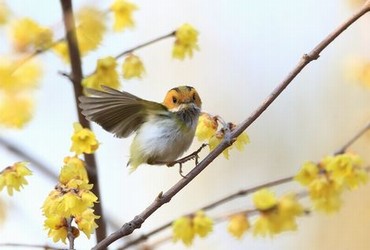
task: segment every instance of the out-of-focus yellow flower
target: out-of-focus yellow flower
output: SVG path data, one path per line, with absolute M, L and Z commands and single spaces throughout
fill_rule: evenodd
M 121 31 L 127 28 L 133 27 L 134 26 L 134 22 L 132 17 L 133 11 L 135 11 L 138 9 L 136 5 L 128 1 L 124 0 L 115 0 L 113 4 L 112 4 L 110 8 L 111 10 L 114 14 L 114 25 L 113 27 L 115 31 Z
M 356 7 L 358 7 L 364 4 L 366 0 L 348 0 L 348 2 L 351 6 Z
M 193 50 L 199 50 L 199 47 L 197 43 L 198 41 L 198 32 L 194 27 L 189 24 L 184 24 L 178 28 L 175 35 L 176 37 L 172 53 L 172 57 L 183 60 L 186 56 L 192 57 L 193 54 Z
M 87 172 L 85 168 L 84 162 L 80 159 L 76 157 L 66 157 L 64 160 L 65 165 L 63 167 L 60 173 L 59 178 L 60 183 L 67 185 L 72 180 L 80 180 L 86 183 L 88 183 L 88 176 Z
M 10 128 L 15 128 L 19 129 L 25 127 L 23 126 L 30 121 L 32 117 L 34 107 L 33 102 L 30 98 L 24 97 L 20 97 L 12 94 L 10 95 L 4 95 L 4 99 L 0 101 L 0 125 Z
M 295 180 L 305 186 L 309 185 L 311 182 L 317 178 L 319 173 L 319 169 L 317 165 L 315 163 L 309 162 L 305 162 L 295 177 Z
M 84 79 L 83 78 L 82 85 L 86 88 L 91 88 L 101 90 L 101 85 L 109 86 L 109 87 L 113 88 L 118 89 L 120 85 L 119 78 L 118 74 L 116 70 L 117 63 L 115 58 L 109 56 L 98 60 L 97 62 L 97 66 L 94 74 Z
M 192 219 L 186 215 L 175 220 L 172 224 L 173 235 L 173 239 L 174 241 L 181 240 L 186 246 L 190 246 L 192 244 L 195 234 L 194 229 L 193 231 Z
M 268 189 L 261 189 L 253 194 L 253 201 L 256 208 L 262 211 L 265 211 L 273 208 L 277 206 L 278 202 L 277 198 L 273 192 Z
M 206 237 L 213 229 L 213 220 L 205 215 L 204 211 L 198 211 L 195 215 L 193 219 L 193 223 L 194 233 L 200 236 L 201 237 Z
M 250 225 L 247 217 L 246 214 L 240 213 L 242 214 L 237 214 L 232 216 L 230 219 L 227 229 L 229 233 L 233 236 L 238 239 L 242 238 L 242 237 L 245 233 L 250 227 Z
M 18 162 L 11 166 L 10 166 L 6 168 L 2 171 L 0 173 L 0 193 L 5 186 L 7 189 L 8 194 L 11 196 L 13 195 L 13 190 L 19 191 L 24 186 L 22 185 L 27 185 L 28 183 L 25 177 L 30 175 L 33 173 L 26 167 L 28 163 L 24 162 Z
M 71 152 L 75 152 L 78 156 L 79 155 L 83 153 L 90 154 L 94 153 L 97 149 L 99 145 L 98 141 L 96 139 L 95 135 L 90 129 L 84 128 L 82 127 L 80 123 L 74 123 L 73 128 L 74 126 L 74 133 L 71 138 L 72 141 Z
M 96 8 L 91 6 L 87 6 L 79 10 L 76 14 L 77 25 L 76 30 L 76 34 L 80 52 L 81 56 L 85 56 L 89 52 L 96 49 L 100 44 L 106 31 L 105 16 L 104 12 Z M 65 62 L 69 62 L 68 47 L 65 41 L 63 41 L 54 46 L 53 45 L 53 50 L 56 54 L 60 55 Z
M 362 160 L 359 156 L 354 154 L 346 153 L 347 154 L 342 154 L 334 156 L 327 156 L 320 162 L 320 166 L 322 167 L 330 174 L 330 178 L 334 181 L 340 186 L 351 189 L 357 188 L 361 184 L 365 184 L 368 180 L 368 175 L 367 171 L 363 168 L 362 164 Z
M 214 117 L 207 113 L 203 112 L 200 116 L 199 119 L 195 134 L 197 137 L 199 141 L 203 141 L 208 140 L 216 133 L 218 127 L 218 123 L 216 119 Z
M 90 238 L 90 236 L 98 226 L 95 222 L 95 218 L 96 219 L 100 218 L 100 216 L 95 215 L 93 209 L 87 209 L 79 215 L 78 214 L 75 218 L 75 221 L 78 226 L 78 229 L 84 232 L 87 237 Z
M 313 203 L 316 210 L 321 211 L 328 213 L 334 212 L 338 211 L 342 203 L 340 197 L 343 190 L 341 186 L 340 186 L 335 182 L 329 179 L 327 176 L 322 175 L 312 181 L 308 187 L 310 198 Z
M 350 61 L 347 66 L 346 74 L 350 81 L 353 81 L 362 85 L 366 87 L 370 88 L 370 60 L 360 59 L 357 58 Z
M 122 66 L 123 76 L 126 79 L 130 79 L 136 77 L 141 78 L 143 73 L 145 72 L 145 70 L 142 62 L 138 56 L 131 54 L 126 57 Z
M 40 64 L 33 62 L 21 63 L 23 62 L 18 60 L 4 59 L 4 58 L 0 60 L 0 89 L 7 92 L 17 92 L 34 89 L 38 86 L 38 83 L 41 77 L 42 72 Z
M 10 15 L 10 11 L 5 1 L 4 0 L 0 0 L 0 26 L 6 24 L 8 21 Z
M 68 232 L 68 225 L 66 219 L 57 214 L 55 214 L 47 217 L 47 218 L 44 222 L 44 228 L 49 231 L 48 232 L 48 236 L 53 239 L 53 242 L 57 242 L 60 240 L 64 243 L 66 243 L 66 240 Z
M 302 206 L 298 202 L 296 195 L 292 194 L 286 195 L 278 200 L 273 193 L 265 189 L 258 192 L 258 202 L 254 200 L 256 207 L 260 212 L 260 216 L 256 220 L 253 226 L 253 234 L 263 236 L 272 236 L 283 232 L 288 231 L 296 230 L 297 226 L 296 221 L 296 217 L 302 215 L 304 210 Z M 252 197 L 255 198 L 256 196 Z
M 40 26 L 37 22 L 29 18 L 24 18 L 16 21 L 13 25 L 11 35 L 12 43 L 15 50 L 21 52 L 25 52 L 31 49 L 35 50 L 48 48 L 51 44 L 53 39 L 53 35 L 52 31 L 48 28 Z

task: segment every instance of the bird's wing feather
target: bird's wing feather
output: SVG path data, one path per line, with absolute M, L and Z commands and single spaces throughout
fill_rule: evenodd
M 86 93 L 92 96 L 83 96 L 79 97 L 81 109 L 86 118 L 99 124 L 106 130 L 113 133 L 118 137 L 126 137 L 138 129 L 142 123 L 146 121 L 150 115 L 169 115 L 168 109 L 162 104 L 145 100 L 126 92 L 113 89 L 106 86 L 102 86 L 103 91 L 91 89 L 86 89 Z

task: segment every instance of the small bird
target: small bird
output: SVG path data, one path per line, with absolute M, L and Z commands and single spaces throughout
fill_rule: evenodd
M 87 89 L 87 94 L 91 95 L 79 97 L 82 113 L 88 120 L 93 121 L 100 125 L 106 130 L 112 133 L 119 138 L 127 137 L 136 131 L 135 136 L 130 147 L 130 158 L 127 166 L 131 166 L 131 171 L 135 170 L 139 165 L 146 163 L 152 165 L 170 165 L 180 157 L 190 146 L 193 140 L 199 117 L 201 110 L 201 100 L 197 92 L 193 87 L 187 86 L 181 86 L 173 88 L 167 92 L 163 103 L 159 103 L 142 99 L 125 91 L 119 91 L 106 86 L 102 86 L 103 91 L 91 89 Z

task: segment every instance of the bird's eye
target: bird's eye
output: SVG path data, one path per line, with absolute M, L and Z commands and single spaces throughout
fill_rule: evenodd
M 177 102 L 178 101 L 176 97 L 172 97 L 172 100 L 175 105 Z
M 194 93 L 193 96 L 193 101 L 196 101 L 196 93 Z

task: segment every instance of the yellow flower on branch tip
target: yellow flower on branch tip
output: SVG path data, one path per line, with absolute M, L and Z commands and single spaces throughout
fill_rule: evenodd
M 181 240 L 186 246 L 190 246 L 192 244 L 195 234 L 193 227 L 192 220 L 189 216 L 184 216 L 177 219 L 172 223 L 173 239 L 174 241 Z
M 116 70 L 117 62 L 116 64 L 116 59 L 110 56 L 107 57 L 103 58 L 102 58 L 97 61 L 97 66 L 95 72 L 90 76 L 84 79 L 83 78 L 82 84 L 85 88 L 89 88 L 101 90 L 101 85 L 109 86 L 110 87 L 116 89 L 118 89 L 120 85 L 119 78 L 119 76 Z
M 9 128 L 14 128 L 21 129 L 31 120 L 33 113 L 34 106 L 33 101 L 29 98 L 25 97 L 21 97 L 12 94 L 3 96 L 5 97 L 0 102 L 0 125 Z
M 6 24 L 8 22 L 10 14 L 10 11 L 5 1 L 0 1 L 0 26 Z
M 138 9 L 136 5 L 128 1 L 124 0 L 115 0 L 113 4 L 111 5 L 110 9 L 114 14 L 114 24 L 113 29 L 116 31 L 121 31 L 127 28 L 134 27 L 134 22 L 132 16 L 133 12 L 137 10 Z
M 131 54 L 126 57 L 122 66 L 123 76 L 126 79 L 130 79 L 136 77 L 141 78 L 143 73 L 145 72 L 145 70 L 142 62 L 138 56 Z
M 271 209 L 277 206 L 278 202 L 276 195 L 271 191 L 265 188 L 258 191 L 253 194 L 253 202 L 256 208 L 259 210 L 263 211 Z
M 84 128 L 82 127 L 80 123 L 74 123 L 73 128 L 74 126 L 74 133 L 71 138 L 72 141 L 71 152 L 75 152 L 78 155 L 83 154 L 81 153 L 91 154 L 95 152 L 98 149 L 99 145 L 98 141 L 96 139 L 95 135 L 90 129 Z
M 95 222 L 96 219 L 100 218 L 100 216 L 95 215 L 93 209 L 88 209 L 79 215 L 75 216 L 75 221 L 78 226 L 79 230 L 83 231 L 88 238 L 90 238 L 90 236 L 98 226 Z
M 60 240 L 64 243 L 66 243 L 66 239 L 68 234 L 68 225 L 66 219 L 59 215 L 55 214 L 51 216 L 46 217 L 48 218 L 44 221 L 44 228 L 49 231 L 48 232 L 48 236 L 53 239 L 53 242 L 57 242 Z
M 204 211 L 198 211 L 195 215 L 193 219 L 193 223 L 194 233 L 198 235 L 203 238 L 204 237 L 206 237 L 213 229 L 213 220 L 205 215 Z
M 179 59 L 183 60 L 186 56 L 192 57 L 193 53 L 193 50 L 199 50 L 199 47 L 197 43 L 198 41 L 198 32 L 194 27 L 189 24 L 183 24 L 182 26 L 178 28 L 175 35 L 176 39 L 174 45 L 172 53 L 173 57 Z
M 11 36 L 13 46 L 16 51 L 23 52 L 27 51 L 31 49 L 35 50 L 48 48 L 51 44 L 53 39 L 53 35 L 52 31 L 48 28 L 40 26 L 37 22 L 29 18 L 24 18 L 19 20 L 18 20 L 13 24 Z
M 65 165 L 63 167 L 60 173 L 59 178 L 60 183 L 64 184 L 65 185 L 71 184 L 70 181 L 73 180 L 80 180 L 85 183 L 87 184 L 88 182 L 88 175 L 85 166 L 84 162 L 80 159 L 76 157 L 66 157 L 64 160 Z
M 0 172 L 0 193 L 4 187 L 7 187 L 7 191 L 10 196 L 14 195 L 13 194 L 13 190 L 19 191 L 24 186 L 22 185 L 27 185 L 28 183 L 25 177 L 26 176 L 32 175 L 32 172 L 26 167 L 28 163 L 24 162 L 18 162 L 13 165 L 4 169 L 4 170 Z
M 242 237 L 245 233 L 250 227 L 250 225 L 247 217 L 246 214 L 240 213 L 242 214 L 239 214 L 233 215 L 230 219 L 227 229 L 229 233 L 233 236 L 238 239 L 241 239 Z
M 293 178 L 297 181 L 302 185 L 306 186 L 310 184 L 311 182 L 317 178 L 319 174 L 319 170 L 318 166 L 315 163 L 311 162 L 307 162 L 303 164 L 296 176 Z
M 0 89 L 8 93 L 11 92 L 18 92 L 27 90 L 31 90 L 36 88 L 41 77 L 42 72 L 40 64 L 31 61 L 31 62 L 24 63 L 20 60 L 8 59 L 2 58 L 0 61 Z
M 199 119 L 195 134 L 199 141 L 203 141 L 208 140 L 216 133 L 218 127 L 218 123 L 216 119 L 214 117 L 207 113 L 202 113 L 199 118 Z

